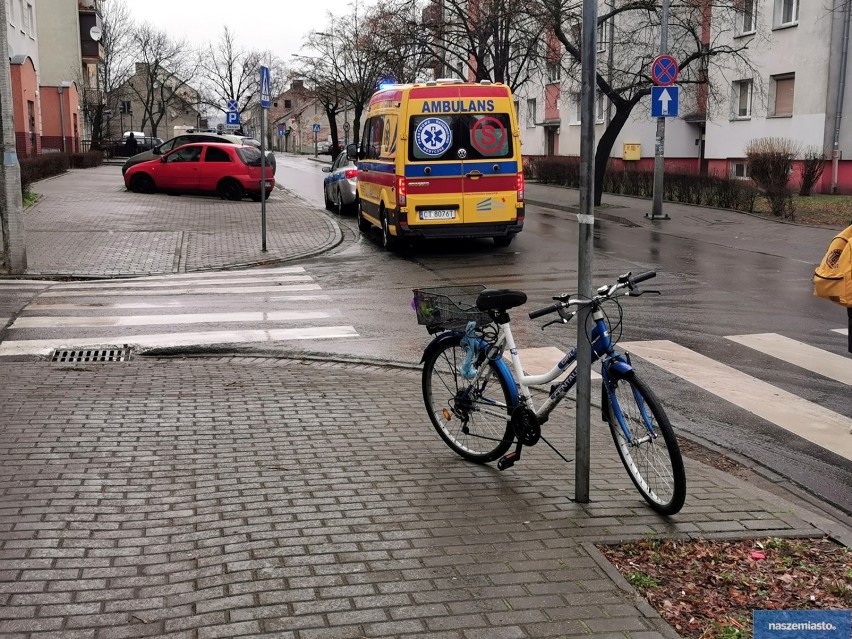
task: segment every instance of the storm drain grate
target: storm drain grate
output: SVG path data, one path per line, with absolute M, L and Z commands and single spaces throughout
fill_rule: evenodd
M 115 362 L 125 361 L 129 360 L 131 356 L 131 348 L 127 345 L 120 347 L 108 347 L 84 349 L 58 349 L 53 351 L 50 362 L 65 363 Z

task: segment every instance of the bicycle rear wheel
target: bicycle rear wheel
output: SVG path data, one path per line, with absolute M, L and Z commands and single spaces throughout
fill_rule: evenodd
M 665 515 L 671 515 L 681 511 L 686 495 L 686 478 L 681 454 L 671 425 L 662 407 L 650 389 L 631 372 L 610 381 L 612 392 L 609 396 L 608 414 L 610 430 L 620 457 L 632 481 L 644 498 L 655 511 Z M 624 429 L 630 433 L 629 441 Z
M 465 352 L 461 345 L 461 335 L 441 343 L 429 359 L 423 365 L 422 384 L 424 401 L 433 425 L 446 444 L 463 458 L 476 463 L 486 463 L 500 458 L 510 448 L 514 435 L 509 423 L 512 406 L 507 382 L 499 372 L 494 362 L 487 360 L 481 365 L 488 370 L 482 370 L 477 379 L 465 380 L 461 373 Z

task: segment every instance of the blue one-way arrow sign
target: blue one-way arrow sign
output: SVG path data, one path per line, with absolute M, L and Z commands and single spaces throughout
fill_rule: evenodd
M 673 86 L 653 86 L 651 92 L 652 101 L 651 104 L 651 116 L 655 118 L 666 117 L 677 117 L 679 109 L 679 87 Z

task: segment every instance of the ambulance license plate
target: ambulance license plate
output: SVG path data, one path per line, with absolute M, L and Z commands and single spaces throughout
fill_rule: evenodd
M 456 211 L 452 209 L 447 210 L 424 210 L 419 212 L 419 216 L 421 220 L 434 220 L 455 219 L 456 215 Z

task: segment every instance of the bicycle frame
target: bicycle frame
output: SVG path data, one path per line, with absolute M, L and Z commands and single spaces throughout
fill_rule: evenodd
M 509 351 L 511 358 L 511 370 L 502 358 L 495 362 L 499 373 L 506 381 L 509 388 L 513 405 L 518 405 L 521 393 L 527 405 L 535 414 L 541 425 L 547 421 L 550 414 L 574 386 L 577 378 L 577 347 L 570 348 L 551 370 L 541 375 L 528 375 L 524 373 L 522 364 L 512 332 L 510 322 L 499 325 L 500 333 L 496 346 Z M 611 373 L 624 374 L 633 370 L 628 357 L 615 351 L 605 316 L 599 305 L 592 308 L 594 327 L 591 334 L 592 348 L 592 363 L 602 359 L 601 375 L 603 379 L 602 398 L 602 409 L 606 420 L 606 409 L 611 403 L 615 408 L 616 417 L 628 442 L 632 442 L 633 438 L 625 423 L 617 402 L 612 399 L 614 392 L 610 384 Z M 530 389 L 531 386 L 552 382 L 567 371 L 568 377 L 552 388 L 546 401 L 536 410 Z M 441 341 L 460 334 L 454 330 L 437 336 L 424 352 L 424 361 L 431 349 Z M 650 433 L 654 433 L 652 423 L 642 405 L 642 417 Z M 473 387 L 487 367 L 480 367 L 475 378 L 468 380 Z M 484 351 L 492 346 L 484 340 L 480 340 L 479 345 Z

